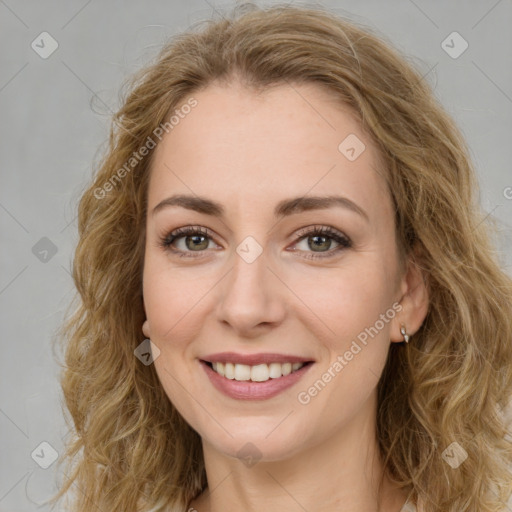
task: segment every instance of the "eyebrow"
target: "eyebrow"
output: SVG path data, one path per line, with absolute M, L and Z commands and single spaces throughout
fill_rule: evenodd
M 331 208 L 336 206 L 346 208 L 362 216 L 365 220 L 369 222 L 369 216 L 361 207 L 347 197 L 330 195 L 331 196 L 317 196 L 299 197 L 282 200 L 276 206 L 274 210 L 274 217 L 280 218 L 307 211 Z M 163 200 L 154 207 L 152 214 L 153 215 L 167 207 L 177 206 L 204 214 L 222 218 L 225 216 L 225 208 L 219 203 L 210 199 L 203 197 L 187 195 L 174 195 Z

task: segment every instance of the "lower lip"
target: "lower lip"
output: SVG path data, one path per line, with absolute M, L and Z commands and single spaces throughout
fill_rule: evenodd
M 232 379 L 228 379 L 220 375 L 212 369 L 209 365 L 202 361 L 200 362 L 212 384 L 221 392 L 231 398 L 242 400 L 262 400 L 272 398 L 297 383 L 313 364 L 313 363 L 306 364 L 300 369 L 282 377 L 262 382 L 244 381 L 239 381 Z

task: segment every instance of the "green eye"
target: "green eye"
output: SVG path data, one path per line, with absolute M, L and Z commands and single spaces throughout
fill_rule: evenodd
M 307 248 L 312 251 L 294 249 L 294 252 L 306 252 L 317 253 L 303 256 L 307 259 L 314 259 L 330 257 L 344 249 L 352 247 L 351 240 L 342 233 L 329 226 L 314 226 L 302 229 L 299 233 L 299 238 L 296 244 L 301 243 L 304 239 L 308 239 Z M 180 257 L 198 257 L 208 249 L 212 236 L 207 228 L 191 226 L 187 226 L 175 230 L 160 239 L 159 244 L 162 248 Z M 180 249 L 175 249 L 175 243 L 181 239 L 185 239 L 185 247 Z M 333 240 L 338 246 L 330 251 Z

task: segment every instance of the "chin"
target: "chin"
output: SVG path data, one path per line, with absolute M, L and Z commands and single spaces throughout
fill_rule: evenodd
M 305 434 L 303 424 L 301 429 L 293 421 L 291 416 L 283 421 L 287 414 L 276 417 L 255 418 L 251 417 L 238 418 L 233 422 L 224 422 L 223 426 L 228 432 L 219 427 L 216 431 L 218 435 L 214 436 L 210 425 L 206 426 L 207 431 L 199 432 L 203 440 L 212 446 L 216 451 L 243 461 L 251 461 L 268 462 L 286 460 L 305 448 L 308 438 Z

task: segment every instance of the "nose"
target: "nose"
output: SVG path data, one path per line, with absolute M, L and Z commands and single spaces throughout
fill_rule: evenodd
M 233 267 L 217 289 L 217 320 L 231 328 L 236 336 L 240 338 L 253 338 L 261 335 L 263 330 L 274 328 L 283 321 L 286 309 L 286 287 L 276 275 L 275 270 L 269 268 L 269 263 L 265 249 L 254 261 L 248 262 L 236 252 L 233 256 Z

